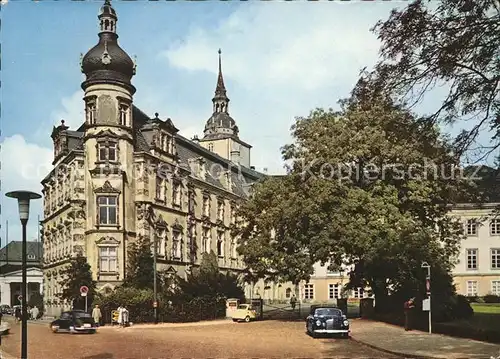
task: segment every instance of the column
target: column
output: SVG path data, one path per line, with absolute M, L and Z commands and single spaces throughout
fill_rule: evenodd
M 0 291 L 1 295 L 0 300 L 0 304 L 4 304 L 11 305 L 10 297 L 11 293 L 10 288 L 10 282 L 5 282 L 7 281 L 0 283 Z

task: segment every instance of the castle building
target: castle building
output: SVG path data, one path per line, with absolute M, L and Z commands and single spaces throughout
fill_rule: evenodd
M 78 129 L 72 130 L 63 122 L 52 131 L 54 149 L 53 170 L 42 180 L 44 199 L 44 218 L 42 222 L 44 291 L 48 312 L 57 313 L 64 304 L 56 297 L 61 291 L 62 272 L 72 257 L 80 253 L 88 259 L 99 291 L 121 284 L 126 275 L 128 244 L 142 237 L 157 238 L 158 269 L 182 276 L 193 266 L 199 265 L 202 253 L 212 251 L 217 254 L 220 269 L 243 271 L 243 261 L 236 251 L 236 240 L 230 235 L 230 227 L 236 220 L 235 211 L 239 203 L 250 195 L 251 186 L 263 176 L 250 166 L 250 145 L 239 139 L 238 127 L 228 111 L 229 101 L 224 83 L 219 50 L 219 72 L 213 104 L 213 113 L 206 123 L 203 138 L 190 140 L 181 135 L 171 119 L 160 119 L 158 112 L 151 118 L 134 104 L 135 88 L 131 81 L 136 72 L 136 64 L 117 42 L 117 15 L 110 2 L 106 0 L 99 13 L 99 42 L 82 57 L 81 68 L 86 77 L 81 86 L 84 91 L 85 121 Z

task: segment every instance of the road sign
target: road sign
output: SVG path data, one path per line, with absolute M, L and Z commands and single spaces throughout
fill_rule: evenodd
M 81 296 L 83 297 L 87 297 L 87 292 L 81 292 Z
M 427 292 L 430 292 L 430 280 L 428 277 L 426 280 L 426 286 Z
M 157 307 L 157 303 L 155 300 L 153 303 L 153 307 L 156 308 Z
M 22 295 L 19 295 L 18 298 L 19 301 L 22 301 L 22 297 L 23 299 Z
M 424 299 L 422 302 L 422 310 L 425 311 L 430 311 L 430 299 Z
M 80 288 L 80 292 L 82 295 L 83 297 L 85 292 L 85 296 L 87 292 L 88 294 L 89 288 L 86 286 L 81 286 Z

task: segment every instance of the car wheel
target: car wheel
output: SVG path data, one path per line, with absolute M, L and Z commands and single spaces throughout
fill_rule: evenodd
M 245 322 L 248 322 L 246 323 L 250 322 L 250 317 L 248 316 L 245 317 Z
M 51 326 L 51 329 L 53 333 L 57 333 L 59 328 L 60 327 L 53 325 L 55 326 Z
M 235 319 L 231 319 L 234 321 L 232 322 L 237 322 L 239 320 Z

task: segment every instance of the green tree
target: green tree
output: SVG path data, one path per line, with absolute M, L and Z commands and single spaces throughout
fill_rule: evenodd
M 188 302 L 195 299 L 202 298 L 217 301 L 226 298 L 233 298 L 244 299 L 244 293 L 238 276 L 230 272 L 224 273 L 220 271 L 217 261 L 217 257 L 213 251 L 209 254 L 204 252 L 199 268 L 194 268 L 187 275 L 186 279 L 182 278 L 178 278 L 176 285 L 176 297 L 182 301 Z
M 343 263 L 353 265 L 355 269 L 351 272 L 350 285 L 354 287 L 367 285 L 371 287 L 377 299 L 377 308 L 383 310 L 390 290 L 410 295 L 423 291 L 425 273 L 421 268 L 421 262 L 425 260 L 437 271 L 447 274 L 451 270 L 462 234 L 462 226 L 447 215 L 449 206 L 466 187 L 464 179 L 460 176 L 458 158 L 447 141 L 440 136 L 437 128 L 402 107 L 397 106 L 368 82 L 361 79 L 349 99 L 341 102 L 341 111 L 317 109 L 307 118 L 298 117 L 292 128 L 294 143 L 283 148 L 283 156 L 288 164 L 288 175 L 265 180 L 254 187 L 253 197 L 241 207 L 242 224 L 234 231 L 239 238 L 239 251 L 252 272 L 264 278 L 296 281 L 309 279 L 315 262 L 330 262 L 333 269 Z
M 393 10 L 389 18 L 378 23 L 374 29 L 382 43 L 381 57 L 374 74 L 380 85 L 396 98 L 406 101 L 419 101 L 425 93 L 438 86 L 447 85 L 449 91 L 438 110 L 429 119 L 434 121 L 443 120 L 449 123 L 459 120 L 475 118 L 477 122 L 473 128 L 460 134 L 457 139 L 458 148 L 462 151 L 471 147 L 481 130 L 492 128 L 493 146 L 489 150 L 499 147 L 500 123 L 500 38 L 500 6 L 497 0 L 443 0 L 436 6 L 426 6 L 427 1 L 419 0 L 413 2 L 402 10 Z
M 89 309 L 96 295 L 96 282 L 92 278 L 92 274 L 91 267 L 88 263 L 86 258 L 80 254 L 70 260 L 69 264 L 65 269 L 63 273 L 63 278 L 59 284 L 62 286 L 62 291 L 59 296 L 61 300 L 65 300 L 71 303 L 75 309 L 85 309 L 85 298 L 81 296 L 80 289 L 83 286 L 88 287 L 87 304 Z
M 153 255 L 151 248 L 151 244 L 148 238 L 140 235 L 136 241 L 130 243 L 128 247 L 128 256 L 126 278 L 123 286 L 133 287 L 139 289 L 152 289 L 153 287 L 154 270 L 153 266 L 154 262 Z

